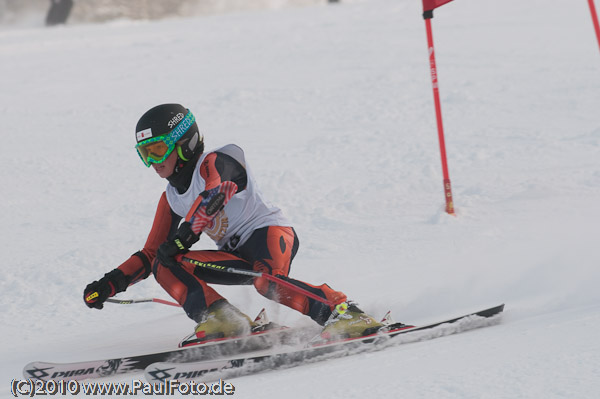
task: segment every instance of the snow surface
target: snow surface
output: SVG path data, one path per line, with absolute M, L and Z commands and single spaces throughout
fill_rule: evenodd
M 3 259 L 0 292 L 2 350 L 0 396 L 9 397 L 9 383 L 30 360 L 77 361 L 170 349 L 194 326 L 179 309 L 157 304 L 106 305 L 104 311 L 90 310 L 82 303 L 82 289 L 137 251 L 145 241 L 164 182 L 143 166 L 133 148 L 135 122 L 145 110 L 162 102 L 181 102 L 195 112 L 209 148 L 232 142 L 243 146 L 264 194 L 293 220 L 302 242 L 291 275 L 313 283 L 329 282 L 378 317 L 390 308 L 397 320 L 420 324 L 506 302 L 501 324 L 433 340 L 399 345 L 382 351 L 230 380 L 239 398 L 369 398 L 373 397 L 502 398 L 596 398 L 600 390 L 600 252 L 598 243 L 600 212 L 600 56 L 586 0 L 458 0 L 436 10 L 433 22 L 449 165 L 458 216 L 445 214 L 424 24 L 419 0 L 355 0 L 339 4 L 148 22 L 120 21 L 106 24 L 0 29 L 0 89 L 2 213 L 0 239 Z M 265 307 L 273 320 L 293 326 L 314 326 L 308 318 L 265 300 L 249 286 L 217 289 L 250 315 Z M 169 298 L 151 277 L 120 296 Z M 127 382 L 141 377 L 136 375 L 112 379 Z M 205 238 L 198 246 L 213 248 Z

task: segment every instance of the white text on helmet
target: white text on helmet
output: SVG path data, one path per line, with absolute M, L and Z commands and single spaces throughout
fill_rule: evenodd
M 176 116 L 171 119 L 168 123 L 169 128 L 171 128 L 171 129 L 175 126 L 184 118 L 184 114 L 182 113 L 178 113 Z

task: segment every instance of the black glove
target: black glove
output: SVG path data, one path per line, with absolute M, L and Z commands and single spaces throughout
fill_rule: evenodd
M 108 298 L 113 296 L 117 293 L 124 291 L 128 287 L 131 277 L 127 277 L 120 269 L 115 269 L 110 272 L 105 274 L 99 281 L 95 281 L 87 285 L 84 291 L 83 298 L 86 305 L 90 308 L 103 309 L 103 304 Z
M 177 266 L 177 261 L 175 258 L 176 255 L 187 253 L 190 247 L 199 240 L 199 235 L 197 235 L 192 231 L 190 222 L 184 222 L 179 227 L 174 239 L 165 242 L 159 246 L 157 253 L 157 258 L 161 264 L 169 268 Z

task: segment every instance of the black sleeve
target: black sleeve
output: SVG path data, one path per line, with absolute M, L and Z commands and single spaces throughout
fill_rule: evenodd
M 215 167 L 221 178 L 221 181 L 233 181 L 238 187 L 237 192 L 243 191 L 247 185 L 247 174 L 245 169 L 240 162 L 239 162 L 231 156 L 220 152 L 216 152 Z

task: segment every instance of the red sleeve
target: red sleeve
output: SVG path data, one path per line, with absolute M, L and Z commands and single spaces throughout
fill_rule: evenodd
M 200 166 L 200 174 L 205 182 L 205 193 L 217 187 L 226 182 L 231 182 L 235 184 L 237 193 L 245 189 L 247 184 L 247 175 L 245 167 L 237 160 L 231 156 L 220 152 L 212 152 L 205 157 Z M 205 195 L 200 195 L 192 205 L 186 216 L 185 220 L 190 221 L 197 213 L 205 199 Z M 219 189 L 228 191 L 229 187 L 224 187 Z M 197 233 L 199 231 L 193 230 Z
M 221 183 L 222 179 L 220 174 L 216 167 L 215 163 L 217 158 L 217 154 L 213 152 L 207 155 L 203 161 L 200 167 L 200 173 L 201 177 L 205 180 L 205 192 L 216 187 Z M 204 201 L 204 197 L 200 194 L 192 205 L 185 219 L 186 221 L 190 221 L 194 214 L 201 206 L 202 201 Z
M 133 255 L 118 267 L 127 276 L 132 277 L 131 285 L 147 277 L 151 274 L 151 266 L 155 258 L 158 247 L 167 240 L 172 230 L 176 229 L 181 218 L 173 213 L 166 198 L 166 193 L 163 192 L 158 204 L 152 228 L 143 249 Z
M 200 173 L 201 177 L 205 180 L 205 190 L 209 190 L 219 185 L 222 181 L 221 175 L 217 169 L 216 164 L 217 157 L 217 153 L 214 152 L 207 155 L 203 161 L 200 168 Z
M 207 155 L 200 166 L 200 175 L 205 181 L 205 190 L 209 190 L 216 187 L 223 182 L 230 181 L 235 183 L 238 188 L 238 192 L 242 191 L 246 188 L 247 182 L 247 174 L 246 169 L 241 161 L 228 154 L 216 151 Z

